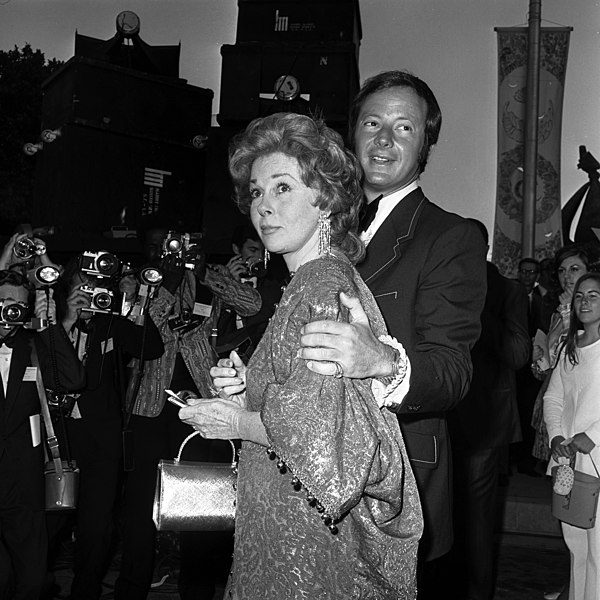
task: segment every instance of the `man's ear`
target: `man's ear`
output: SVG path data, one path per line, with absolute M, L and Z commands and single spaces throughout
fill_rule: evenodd
M 241 254 L 241 250 L 240 249 L 237 245 L 237 244 L 232 243 L 232 247 L 234 254 Z

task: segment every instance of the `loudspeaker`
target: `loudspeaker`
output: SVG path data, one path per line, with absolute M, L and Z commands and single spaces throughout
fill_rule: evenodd
M 36 174 L 34 188 L 33 222 L 55 225 L 63 230 L 75 233 L 108 231 L 113 226 L 123 224 L 135 231 L 143 214 L 155 212 L 159 209 L 173 218 L 182 218 L 192 232 L 201 230 L 205 151 L 163 141 L 127 135 L 76 124 L 67 124 L 62 127 L 60 136 L 50 144 L 45 144 L 36 157 Z
M 294 112 L 322 117 L 330 126 L 338 126 L 347 122 L 350 103 L 359 89 L 359 79 L 354 43 L 304 44 L 274 44 L 246 43 L 234 45 L 225 45 L 221 48 L 222 64 L 219 123 L 223 125 L 244 124 L 255 118 L 278 112 Z

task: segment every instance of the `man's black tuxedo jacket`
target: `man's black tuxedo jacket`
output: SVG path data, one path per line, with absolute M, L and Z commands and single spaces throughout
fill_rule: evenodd
M 21 502 L 33 510 L 42 510 L 44 506 L 43 444 L 33 447 L 29 416 L 40 414 L 41 408 L 35 378 L 26 375 L 26 368 L 32 366 L 31 355 L 31 340 L 35 343 L 44 385 L 49 388 L 68 391 L 82 388 L 85 384 L 84 370 L 62 326 L 52 325 L 43 331 L 38 333 L 21 329 L 15 333 L 4 411 L 0 410 L 0 480 L 14 484 Z
M 409 391 L 397 413 L 417 481 L 424 512 L 425 528 L 422 544 L 423 556 L 429 560 L 445 554 L 452 544 L 451 507 L 451 464 L 445 413 L 456 405 L 469 389 L 472 371 L 470 351 L 480 334 L 480 316 L 484 303 L 486 287 L 486 249 L 482 235 L 473 224 L 455 214 L 448 213 L 427 200 L 419 188 L 401 200 L 378 230 L 368 245 L 367 258 L 357 267 L 374 295 L 386 321 L 390 334 L 403 344 L 410 359 L 412 370 Z

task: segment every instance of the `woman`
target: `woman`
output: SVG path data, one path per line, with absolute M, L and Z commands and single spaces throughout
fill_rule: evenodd
M 562 248 L 557 251 L 555 258 L 555 271 L 560 287 L 559 303 L 551 318 L 547 339 L 547 351 L 539 346 L 534 344 L 532 355 L 532 371 L 535 377 L 544 380 L 536 399 L 533 411 L 531 424 L 535 431 L 535 437 L 532 453 L 535 457 L 544 462 L 549 459 L 550 453 L 547 433 L 543 420 L 543 397 L 548 385 L 551 372 L 556 364 L 558 351 L 567 334 L 569 328 L 573 290 L 580 277 L 596 267 L 596 257 L 598 253 L 593 247 L 580 244 L 574 244 Z
M 363 245 L 354 233 L 361 201 L 360 170 L 355 158 L 343 148 L 341 137 L 318 121 L 288 112 L 254 120 L 232 146 L 229 163 L 240 210 L 249 213 L 267 251 L 282 254 L 292 278 L 246 370 L 233 353 L 233 369 L 213 369 L 214 381 L 230 395 L 246 387 L 245 393 L 230 400 L 191 400 L 192 407 L 180 409 L 180 417 L 208 437 L 243 438 L 240 460 L 234 562 L 226 597 L 235 599 L 344 598 L 414 599 L 415 593 L 416 549 L 422 530 L 422 517 L 416 487 L 396 418 L 389 411 L 380 409 L 371 390 L 372 380 L 346 380 L 338 367 L 337 377 L 324 377 L 309 371 L 297 356 L 301 327 L 316 319 L 348 320 L 348 313 L 338 302 L 341 291 L 359 297 L 371 318 L 372 329 L 395 348 L 396 376 L 385 392 L 408 384 L 408 360 L 401 346 L 387 337 L 384 323 L 375 301 L 351 263 L 364 255 Z
M 552 374 L 548 388 L 544 396 L 544 418 L 551 442 L 552 456 L 548 473 L 559 457 L 575 458 L 575 469 L 593 475 L 597 475 L 592 460 L 600 468 L 600 405 L 598 401 L 600 387 L 600 273 L 589 273 L 580 277 L 574 289 L 571 313 L 571 321 L 564 345 L 559 352 L 557 367 Z M 588 600 L 600 598 L 600 524 L 588 530 L 562 523 L 563 535 L 571 555 L 569 600 Z

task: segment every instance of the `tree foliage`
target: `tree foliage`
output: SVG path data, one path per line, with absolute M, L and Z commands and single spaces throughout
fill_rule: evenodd
M 27 43 L 23 48 L 6 51 L 0 50 L 0 229 L 9 230 L 16 224 L 30 221 L 33 191 L 33 182 L 35 166 L 35 156 L 27 156 L 23 151 L 24 144 L 28 142 L 37 142 L 40 136 L 42 109 L 42 82 L 64 63 L 55 59 L 46 61 L 44 54 L 39 50 L 34 50 Z

